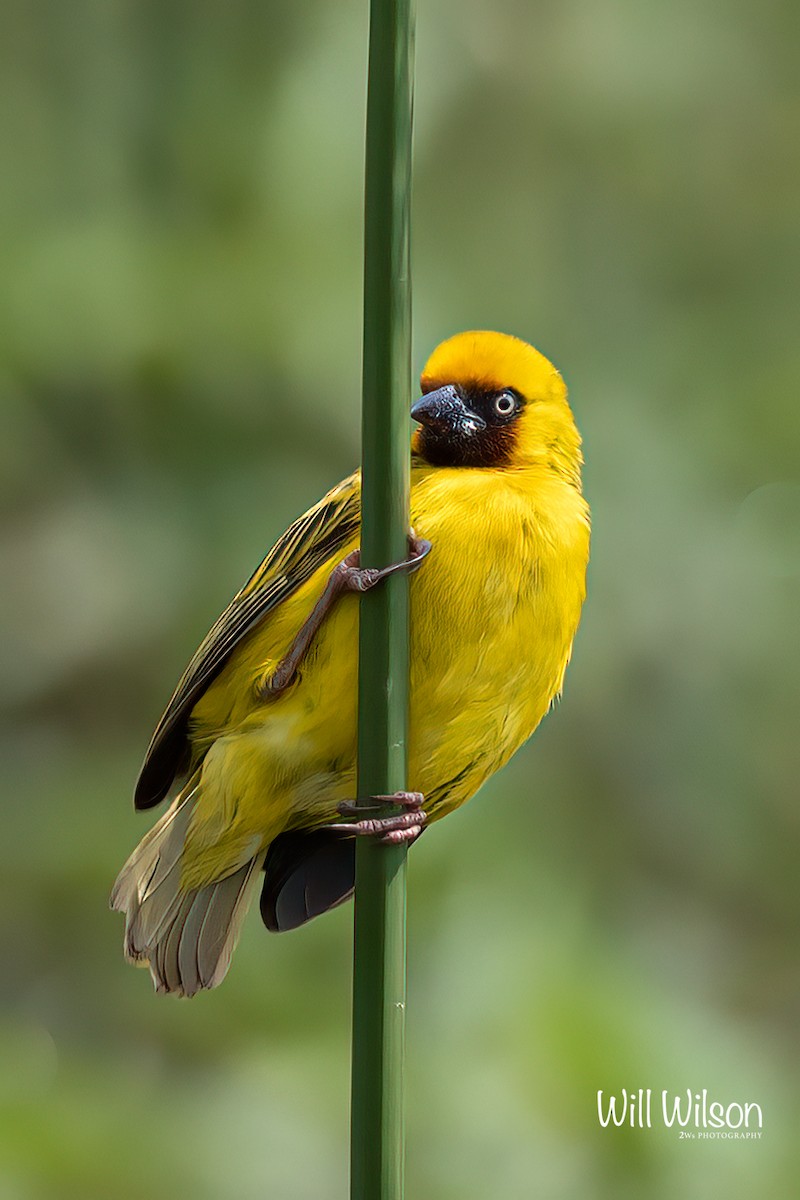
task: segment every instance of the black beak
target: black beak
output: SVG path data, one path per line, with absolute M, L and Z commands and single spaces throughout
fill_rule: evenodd
M 473 434 L 485 428 L 485 421 L 467 406 L 454 385 L 446 385 L 421 397 L 411 408 L 411 415 L 414 420 L 438 433 L 456 433 Z

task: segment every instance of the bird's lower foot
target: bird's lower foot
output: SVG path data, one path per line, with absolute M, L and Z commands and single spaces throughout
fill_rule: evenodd
M 330 824 L 328 829 L 356 836 L 370 836 L 383 843 L 395 844 L 412 841 L 421 833 L 428 816 L 423 810 L 424 796 L 416 792 L 399 792 L 395 794 L 372 796 L 369 804 L 355 804 L 351 802 L 344 802 L 338 806 L 340 814 L 359 818 L 351 822 Z M 362 817 L 364 812 L 378 812 L 390 805 L 400 806 L 405 810 L 401 813 L 382 817 Z

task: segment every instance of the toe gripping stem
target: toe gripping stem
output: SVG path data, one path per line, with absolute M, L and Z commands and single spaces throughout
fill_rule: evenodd
M 355 821 L 330 824 L 324 827 L 332 831 L 349 835 L 375 837 L 379 842 L 390 843 L 410 842 L 418 837 L 427 821 L 427 815 L 423 810 L 424 796 L 417 792 L 398 792 L 393 794 L 372 796 L 366 804 L 346 802 L 339 805 L 339 812 L 344 816 L 358 817 Z M 382 812 L 390 804 L 402 808 L 401 813 L 380 817 L 365 817 L 361 814 Z

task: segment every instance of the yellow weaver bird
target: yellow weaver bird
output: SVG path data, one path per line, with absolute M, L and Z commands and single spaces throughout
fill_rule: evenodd
M 448 339 L 433 352 L 421 376 L 422 397 L 413 407 L 410 553 L 407 561 L 377 572 L 359 569 L 360 477 L 354 473 L 290 526 L 216 623 L 189 664 L 153 736 L 136 788 L 136 807 L 149 808 L 168 798 L 171 805 L 124 865 L 111 896 L 112 907 L 126 913 L 125 951 L 129 960 L 148 964 L 157 990 L 189 995 L 224 978 L 245 912 L 263 875 L 261 912 L 268 929 L 291 929 L 348 898 L 353 889 L 356 835 L 413 841 L 427 824 L 463 804 L 530 736 L 561 690 L 583 602 L 589 547 L 589 511 L 581 491 L 581 443 L 560 374 L 536 349 L 517 338 L 493 332 L 466 332 Z M 370 819 L 353 810 L 356 783 L 358 594 L 398 568 L 410 570 L 409 793 L 375 800 L 400 806 L 397 815 Z

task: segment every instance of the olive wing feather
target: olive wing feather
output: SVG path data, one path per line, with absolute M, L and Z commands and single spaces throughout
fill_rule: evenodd
M 355 472 L 289 527 L 216 622 L 188 664 L 153 734 L 135 789 L 136 809 L 147 809 L 159 803 L 168 793 L 176 776 L 184 774 L 189 764 L 187 724 L 192 708 L 223 667 L 240 641 L 269 613 L 298 589 L 329 559 L 342 550 L 358 531 L 360 523 L 360 478 Z

